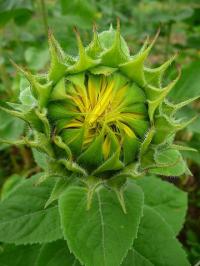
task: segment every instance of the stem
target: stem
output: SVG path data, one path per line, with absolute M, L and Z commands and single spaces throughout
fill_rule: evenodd
M 48 18 L 47 11 L 45 3 L 45 0 L 40 0 L 41 7 L 41 11 L 43 22 L 45 33 L 47 37 L 48 35 L 48 29 L 49 31 L 48 22 Z
M 10 156 L 13 168 L 12 167 L 13 173 L 18 173 L 20 171 L 20 167 L 17 161 L 17 151 L 15 147 L 11 147 L 11 151 Z
M 19 150 L 23 160 L 24 168 L 25 170 L 30 169 L 31 165 L 31 158 L 29 150 L 25 147 L 24 146 L 20 146 L 22 147 L 19 147 Z

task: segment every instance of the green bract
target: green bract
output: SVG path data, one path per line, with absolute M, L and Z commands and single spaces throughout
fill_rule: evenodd
M 120 34 L 119 22 L 117 30 L 112 28 L 99 34 L 94 30 L 94 36 L 92 42 L 85 48 L 77 31 L 76 34 L 79 54 L 76 58 L 65 54 L 51 33 L 49 35 L 49 43 L 51 58 L 50 68 L 47 74 L 41 75 L 34 75 L 18 67 L 30 83 L 30 89 L 21 92 L 20 99 L 21 103 L 16 104 L 10 103 L 1 109 L 26 121 L 29 125 L 31 130 L 26 138 L 20 140 L 18 144 L 26 144 L 48 155 L 49 164 L 47 174 L 65 175 L 71 173 L 75 173 L 81 176 L 93 176 L 103 179 L 122 177 L 136 177 L 148 172 L 159 174 L 179 176 L 188 170 L 178 150 L 182 147 L 173 144 L 174 134 L 189 123 L 175 118 L 176 111 L 191 101 L 191 100 L 175 105 L 165 98 L 177 82 L 179 76 L 169 84 L 163 86 L 163 74 L 175 58 L 174 56 L 161 66 L 156 68 L 149 68 L 145 66 L 145 62 L 156 40 L 158 33 L 151 43 L 147 40 L 139 52 L 134 55 L 130 55 L 129 49 L 125 41 Z

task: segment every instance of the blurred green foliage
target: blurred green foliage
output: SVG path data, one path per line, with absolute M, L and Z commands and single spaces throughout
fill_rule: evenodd
M 25 82 L 16 71 L 10 62 L 10 58 L 22 66 L 28 65 L 30 70 L 34 72 L 44 72 L 49 60 L 47 38 L 49 28 L 61 43 L 64 50 L 74 53 L 77 49 L 73 31 L 74 26 L 78 27 L 86 45 L 89 40 L 92 25 L 95 21 L 99 29 L 104 29 L 110 24 L 115 25 L 117 16 L 121 21 L 122 33 L 128 41 L 130 50 L 137 50 L 147 35 L 154 36 L 159 27 L 161 28 L 160 37 L 150 58 L 150 63 L 158 65 L 174 53 L 179 52 L 177 62 L 182 70 L 182 77 L 171 94 L 171 99 L 176 102 L 200 95 L 200 0 L 126 0 L 122 1 L 114 0 L 76 0 L 72 1 L 64 0 L 0 0 L 0 104 L 6 101 L 16 101 L 19 91 L 26 87 Z M 180 236 L 192 264 L 197 263 L 200 258 L 200 178 L 200 120 L 199 115 L 200 103 L 197 99 L 195 103 L 183 109 L 182 114 L 188 119 L 193 116 L 197 116 L 196 121 L 178 135 L 177 142 L 186 142 L 187 145 L 197 149 L 197 152 L 184 152 L 184 156 L 188 160 L 193 176 L 182 177 L 177 184 L 189 192 L 189 209 L 186 224 Z M 27 177 L 31 174 L 39 171 L 33 160 L 40 160 L 39 154 L 34 153 L 34 157 L 28 148 L 0 144 L 0 184 L 5 184 L 6 189 L 19 181 L 19 176 Z M 0 138 L 11 140 L 20 138 L 26 129 L 21 121 L 13 118 L 0 111 Z

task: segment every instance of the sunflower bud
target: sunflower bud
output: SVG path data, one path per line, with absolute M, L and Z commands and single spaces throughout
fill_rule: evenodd
M 6 111 L 28 122 L 31 129 L 30 140 L 25 143 L 49 155 L 49 164 L 52 172 L 53 166 L 57 164 L 56 170 L 63 168 L 68 172 L 75 172 L 85 176 L 90 175 L 105 178 L 116 176 L 125 176 L 136 177 L 149 171 L 158 174 L 171 175 L 171 168 L 174 175 L 179 175 L 185 172 L 187 168 L 178 150 L 182 147 L 173 144 L 175 133 L 192 121 L 185 122 L 175 118 L 176 111 L 191 101 L 191 100 L 176 105 L 167 100 L 167 96 L 178 80 L 180 75 L 168 85 L 163 86 L 163 77 L 165 71 L 176 57 L 174 56 L 158 68 L 149 68 L 145 66 L 145 62 L 157 38 L 158 34 L 150 44 L 148 39 L 136 55 L 130 55 L 129 48 L 120 33 L 120 26 L 118 21 L 117 31 L 112 28 L 99 34 L 94 26 L 94 34 L 92 42 L 85 48 L 78 32 L 75 30 L 78 48 L 78 56 L 74 57 L 65 54 L 53 35 L 49 32 L 49 43 L 51 59 L 50 68 L 47 75 L 37 76 L 27 72 L 19 67 L 17 67 L 25 76 L 29 80 L 33 97 L 37 100 L 35 105 L 29 106 L 24 103 L 16 104 L 9 104 L 9 108 L 1 107 Z

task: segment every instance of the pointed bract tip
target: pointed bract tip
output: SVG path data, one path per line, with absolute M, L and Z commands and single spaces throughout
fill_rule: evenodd
M 76 36 L 78 35 L 80 38 L 80 34 L 77 27 L 75 26 L 73 26 L 73 30 Z
M 176 79 L 174 79 L 178 81 L 180 79 L 182 72 L 181 66 L 180 65 L 176 65 L 176 67 L 178 74 Z
M 97 25 L 94 21 L 93 26 L 93 41 L 96 41 L 98 38 Z
M 117 31 L 121 32 L 120 31 L 120 19 L 121 18 L 117 17 Z
M 158 38 L 160 34 L 160 27 L 159 27 L 154 37 L 150 46 L 153 46 Z
M 93 33 L 96 33 L 97 31 L 97 25 L 95 21 L 93 23 Z
M 16 70 L 20 71 L 20 72 L 28 74 L 27 73 L 29 72 L 27 70 L 17 64 L 13 59 L 9 58 L 9 60 L 14 67 L 15 69 L 16 67 Z
M 109 31 L 113 31 L 113 26 L 111 22 L 110 24 Z
M 73 28 L 74 33 L 75 33 L 79 48 L 82 46 L 83 46 L 81 39 L 80 33 L 77 27 L 75 25 Z
M 53 36 L 53 32 L 49 27 L 48 29 L 48 39 L 50 40 Z
M 174 58 L 177 58 L 179 56 L 180 52 L 181 51 L 176 51 L 174 55 Z
M 17 63 L 15 63 L 15 61 L 11 58 L 9 58 L 10 63 L 16 68 L 19 69 L 19 65 L 18 67 Z

